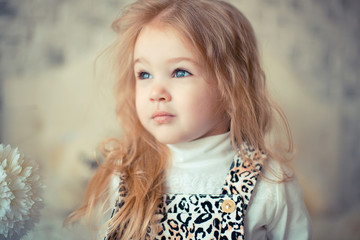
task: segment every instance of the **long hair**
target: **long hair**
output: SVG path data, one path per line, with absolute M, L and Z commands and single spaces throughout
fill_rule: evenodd
M 117 32 L 118 38 L 110 48 L 109 52 L 114 59 L 113 64 L 116 77 L 117 115 L 123 131 L 123 139 L 111 141 L 111 148 L 107 148 L 109 141 L 103 143 L 103 149 L 105 160 L 89 183 L 83 207 L 73 213 L 70 217 L 70 221 L 75 220 L 91 212 L 96 204 L 103 201 L 111 174 L 122 175 L 126 185 L 127 193 L 124 199 L 124 204 L 113 217 L 110 222 L 109 232 L 115 233 L 117 239 L 143 239 L 149 234 L 147 229 L 155 229 L 156 221 L 154 215 L 164 193 L 165 176 L 168 164 L 168 149 L 144 129 L 137 116 L 135 105 L 135 77 L 133 71 L 133 52 L 137 37 L 142 29 L 148 24 L 155 21 L 173 28 L 192 45 L 204 62 L 207 72 L 216 83 L 221 96 L 221 100 L 226 111 L 231 120 L 230 125 L 231 139 L 235 150 L 244 142 L 264 152 L 270 157 L 279 160 L 286 160 L 286 153 L 292 152 L 292 142 L 286 119 L 276 104 L 272 102 L 266 89 L 265 76 L 261 67 L 255 35 L 250 23 L 240 11 L 228 3 L 216 0 L 139 0 L 125 8 L 121 17 L 113 22 L 112 27 Z M 274 148 L 270 140 L 266 140 L 274 125 L 275 114 L 280 117 L 287 134 L 288 149 L 282 148 Z

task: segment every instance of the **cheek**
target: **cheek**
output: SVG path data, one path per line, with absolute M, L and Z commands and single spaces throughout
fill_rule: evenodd
M 210 87 L 205 88 L 204 86 L 203 90 L 204 89 L 203 91 L 198 91 L 194 98 L 193 99 L 191 104 L 197 109 L 195 110 L 201 112 L 199 113 L 208 114 L 213 114 L 219 111 L 220 109 L 220 100 L 218 90 L 211 87 Z
M 188 120 L 192 120 L 198 124 L 202 122 L 206 122 L 214 120 L 218 116 L 221 111 L 221 106 L 220 108 L 219 100 L 216 96 L 216 94 L 211 91 L 207 92 L 201 92 L 197 91 L 197 93 L 190 98 L 183 100 L 183 104 L 182 109 L 186 112 Z
M 142 96 L 144 95 L 140 93 L 142 92 L 140 91 L 137 89 L 136 88 L 135 97 L 135 104 L 136 112 L 140 121 L 142 121 L 142 117 L 144 114 L 144 100 Z

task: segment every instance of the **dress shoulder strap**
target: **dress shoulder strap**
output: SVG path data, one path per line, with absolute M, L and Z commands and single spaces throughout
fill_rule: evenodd
M 267 157 L 264 153 L 259 150 L 252 147 L 249 144 L 243 143 L 238 150 L 238 153 L 234 156 L 234 160 L 231 165 L 230 170 L 227 175 L 222 189 L 220 194 L 239 194 L 243 199 L 244 204 L 243 208 L 245 212 L 248 205 L 259 174 L 261 172 L 262 164 Z

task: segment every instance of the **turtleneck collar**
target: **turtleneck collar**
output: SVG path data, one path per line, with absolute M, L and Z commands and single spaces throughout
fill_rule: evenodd
M 219 161 L 230 160 L 230 162 L 235 154 L 231 143 L 230 132 L 226 133 L 203 138 L 189 142 L 174 144 L 168 144 L 172 157 L 174 167 L 186 168 L 199 167 L 207 166 L 215 164 L 219 164 Z

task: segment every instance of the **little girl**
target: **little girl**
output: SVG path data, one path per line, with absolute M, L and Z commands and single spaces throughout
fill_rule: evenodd
M 308 214 L 302 198 L 302 191 L 295 177 L 285 165 L 288 155 L 292 153 L 292 142 L 285 116 L 270 99 L 265 85 L 265 77 L 260 64 L 256 41 L 252 27 L 243 14 L 229 3 L 217 0 L 139 0 L 126 8 L 121 17 L 112 24 L 119 37 L 111 48 L 117 79 L 117 112 L 123 131 L 121 140 L 111 140 L 103 144 L 104 162 L 90 182 L 83 207 L 71 216 L 73 220 L 91 213 L 97 204 L 109 200 L 110 186 L 113 178 L 118 179 L 117 201 L 111 218 L 108 223 L 107 239 L 299 239 L 309 239 L 311 227 Z M 269 134 L 274 128 L 276 115 L 287 131 L 288 148 L 280 147 L 277 132 Z

